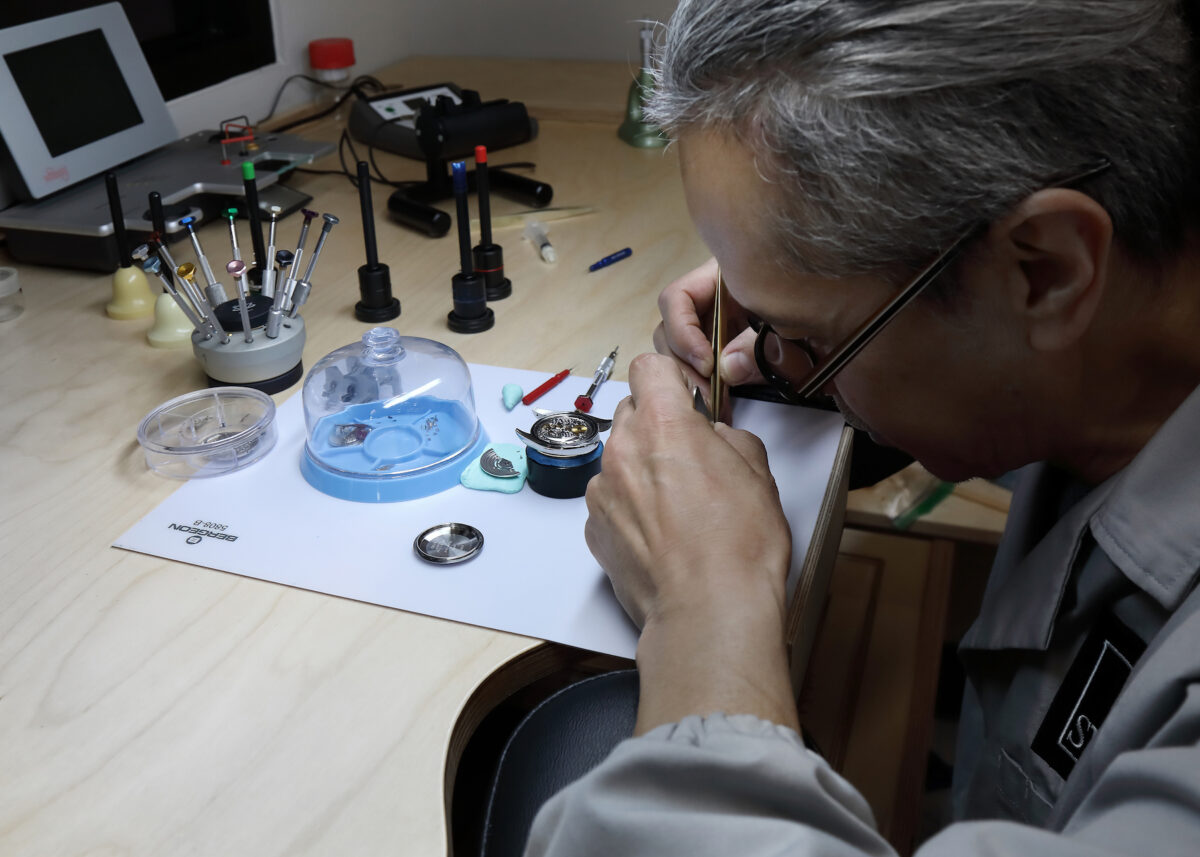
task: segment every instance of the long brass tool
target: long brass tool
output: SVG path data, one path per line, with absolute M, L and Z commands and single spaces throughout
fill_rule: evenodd
M 725 283 L 718 267 L 712 315 L 712 326 L 713 370 L 710 378 L 709 419 L 714 423 L 720 420 L 723 409 L 725 396 L 725 386 L 719 370 L 719 360 L 727 340 L 727 328 L 724 315 L 724 303 Z

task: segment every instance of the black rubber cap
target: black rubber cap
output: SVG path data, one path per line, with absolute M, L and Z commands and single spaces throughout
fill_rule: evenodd
M 464 317 L 459 315 L 453 310 L 448 313 L 447 322 L 450 330 L 457 333 L 476 333 L 485 331 L 494 326 L 495 319 L 493 310 L 486 307 L 484 313 L 474 317 Z
M 497 244 L 479 245 L 473 248 L 473 258 L 475 271 L 483 276 L 485 285 L 486 297 L 489 302 L 504 299 L 511 295 L 512 289 L 511 281 L 505 277 L 504 270 L 503 251 L 501 246 Z
M 504 299 L 510 296 L 512 292 L 512 285 L 510 279 L 503 278 L 494 284 L 489 283 L 486 287 L 486 294 L 488 302 L 492 302 Z
M 401 314 L 400 302 L 392 296 L 389 270 L 387 265 L 381 263 L 373 267 L 367 264 L 359 266 L 358 273 L 361 300 L 356 303 L 354 311 L 357 319 L 364 322 L 377 323 L 393 319 Z
M 401 305 L 397 298 L 391 298 L 390 303 L 382 307 L 368 307 L 362 301 L 356 302 L 354 310 L 356 318 L 361 321 L 375 324 L 391 320 L 401 315 Z

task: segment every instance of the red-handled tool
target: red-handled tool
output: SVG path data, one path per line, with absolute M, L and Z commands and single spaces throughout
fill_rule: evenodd
M 570 374 L 571 370 L 569 367 L 556 374 L 527 394 L 521 400 L 522 404 L 527 405 L 531 404 L 560 383 Z
M 593 404 L 593 398 L 600 387 L 612 372 L 619 347 L 618 345 L 600 364 L 596 369 L 592 383 L 585 394 L 578 397 L 575 401 L 575 409 L 588 414 Z

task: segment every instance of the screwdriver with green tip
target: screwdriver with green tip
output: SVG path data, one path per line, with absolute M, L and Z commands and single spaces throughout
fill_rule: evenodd
M 226 210 L 226 216 L 228 220 L 231 240 L 232 252 L 232 259 L 238 261 L 242 261 L 239 248 L 236 229 L 235 220 L 237 213 L 237 208 L 231 207 Z

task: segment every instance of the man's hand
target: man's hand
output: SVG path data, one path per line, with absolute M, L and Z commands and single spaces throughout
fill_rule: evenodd
M 686 383 L 674 362 L 660 355 L 639 355 L 630 365 L 631 395 L 617 407 L 600 474 L 590 481 L 586 494 L 589 516 L 584 532 L 590 549 L 607 573 L 621 604 L 643 630 L 638 656 L 644 679 L 639 730 L 692 713 L 719 711 L 755 713 L 783 723 L 794 719 L 783 647 L 785 584 L 791 549 L 790 533 L 761 442 L 753 435 L 718 424 L 715 428 L 693 409 Z
M 676 280 L 663 289 L 658 300 L 659 310 L 663 320 L 654 332 L 653 339 L 656 350 L 676 359 L 692 386 L 699 386 L 705 393 L 713 367 L 711 335 L 711 315 L 716 287 L 718 268 L 715 258 Z M 754 331 L 748 327 L 744 310 L 730 299 L 724 306 L 730 331 L 740 331 L 726 345 L 721 357 L 721 373 L 728 385 L 763 383 L 763 379 L 756 366 L 753 355 Z

